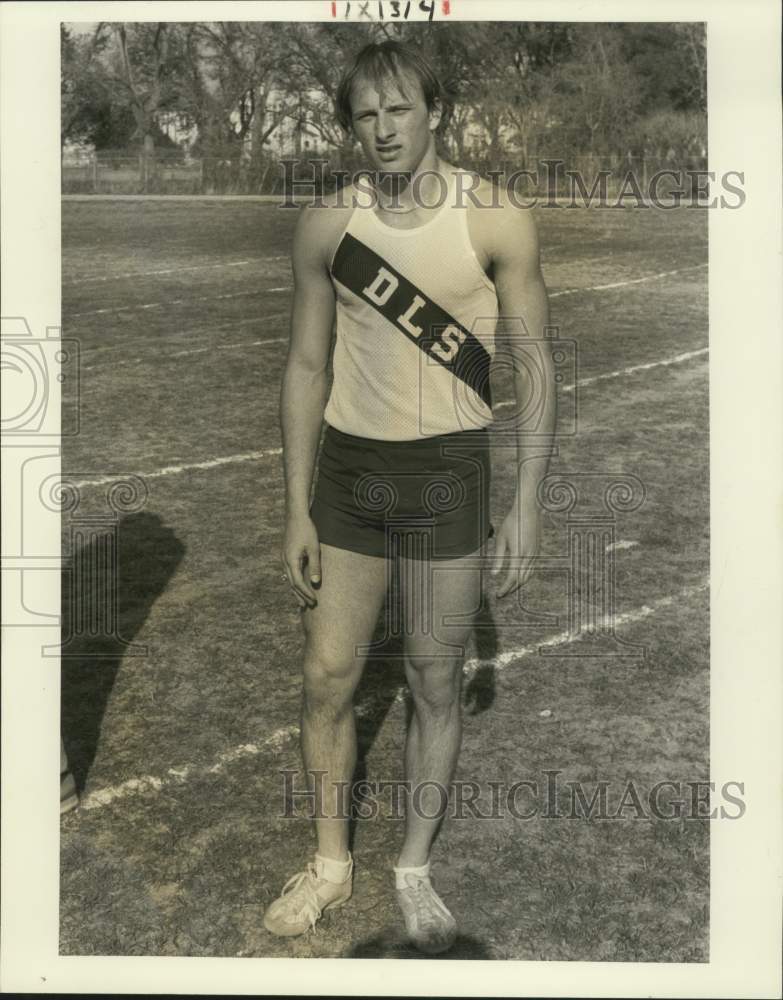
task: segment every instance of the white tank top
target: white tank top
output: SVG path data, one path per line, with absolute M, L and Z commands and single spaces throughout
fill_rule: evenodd
M 495 288 L 478 261 L 469 239 L 466 197 L 457 205 L 454 174 L 448 173 L 448 194 L 427 223 L 412 229 L 395 229 L 383 223 L 372 208 L 355 207 L 332 259 L 331 274 L 336 294 L 336 339 L 333 358 L 334 381 L 324 415 L 326 422 L 345 433 L 382 440 L 410 440 L 487 426 L 493 420 L 489 390 L 489 363 L 493 355 L 498 306 Z

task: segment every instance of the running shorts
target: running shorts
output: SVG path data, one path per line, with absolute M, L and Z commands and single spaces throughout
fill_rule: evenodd
M 490 464 L 490 436 L 485 427 L 408 441 L 388 441 L 351 436 L 327 424 L 320 455 L 316 483 L 310 513 L 322 543 L 372 556 L 429 559 L 452 559 L 478 552 L 494 532 L 489 518 Z

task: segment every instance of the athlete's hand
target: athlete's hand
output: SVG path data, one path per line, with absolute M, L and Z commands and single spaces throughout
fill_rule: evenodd
M 497 597 L 503 597 L 514 592 L 526 582 L 532 574 L 540 545 L 540 516 L 536 507 L 522 514 L 515 503 L 495 536 L 495 550 L 491 575 L 496 578 L 501 571 L 506 557 L 508 555 L 508 566 L 497 590 Z
M 292 516 L 287 517 L 281 557 L 286 576 L 299 604 L 300 608 L 314 607 L 317 603 L 314 587 L 320 586 L 321 575 L 320 547 L 316 526 L 308 515 Z

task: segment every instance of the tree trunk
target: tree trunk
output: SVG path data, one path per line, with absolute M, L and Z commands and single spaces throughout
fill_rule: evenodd
M 151 181 L 154 175 L 155 160 L 154 137 L 149 133 L 145 133 L 143 140 L 142 151 L 141 155 L 142 189 L 143 193 L 148 193 Z

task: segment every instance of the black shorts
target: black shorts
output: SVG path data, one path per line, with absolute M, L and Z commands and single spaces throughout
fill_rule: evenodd
M 490 465 L 490 435 L 486 429 L 469 430 L 409 441 L 387 441 L 347 435 L 327 424 L 322 446 L 311 513 L 322 543 L 372 556 L 443 559 L 452 559 L 478 552 L 493 532 L 489 517 Z

